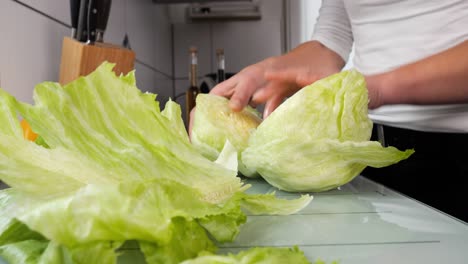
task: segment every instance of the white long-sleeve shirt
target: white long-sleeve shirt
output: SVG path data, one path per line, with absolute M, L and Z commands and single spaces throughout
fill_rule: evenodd
M 364 74 L 375 74 L 385 72 L 443 51 L 452 47 L 468 39 L 468 0 L 335 0 L 323 0 L 319 16 L 312 39 L 317 40 L 338 54 L 346 61 L 354 43 L 355 55 L 353 59 L 354 67 Z M 370 118 L 376 123 L 424 131 L 453 132 L 468 132 L 468 104 L 458 104 L 456 105 L 387 105 L 369 112 Z

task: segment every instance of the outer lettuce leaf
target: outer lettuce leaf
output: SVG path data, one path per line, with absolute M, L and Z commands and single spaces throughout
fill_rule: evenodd
M 181 108 L 170 102 L 162 113 L 154 95 L 141 93 L 135 85 L 134 73 L 118 77 L 112 71 L 113 65 L 105 63 L 89 76 L 81 78 L 63 87 L 55 83 L 42 83 L 35 87 L 34 106 L 18 102 L 1 90 L 0 101 L 4 102 L 0 117 L 5 123 L 0 130 L 0 178 L 13 188 L 0 191 L 0 240 L 4 249 L 0 255 L 8 255 L 14 264 L 30 257 L 46 263 L 115 263 L 117 257 L 116 248 L 125 241 L 134 240 L 140 241 L 147 260 L 167 258 L 175 262 L 194 257 L 202 250 L 214 251 L 212 238 L 223 240 L 234 239 L 246 217 L 241 211 L 242 197 L 248 197 L 242 192 L 249 186 L 244 186 L 233 167 L 237 167 L 235 150 L 228 143 L 216 163 L 202 156 L 190 143 L 179 115 Z M 23 139 L 17 120 L 17 110 L 43 139 L 41 145 Z M 8 254 L 18 248 L 24 248 L 23 255 Z M 44 248 L 43 241 L 48 242 L 46 249 L 40 252 Z M 294 206 L 295 201 L 286 202 Z M 279 204 L 286 203 L 278 199 Z M 187 228 L 193 231 L 186 233 Z
M 203 218 L 210 216 L 229 214 L 236 210 L 240 211 L 240 207 L 227 206 L 223 204 L 214 204 L 204 200 L 204 196 L 190 188 L 176 182 L 168 180 L 160 180 L 149 182 L 127 182 L 117 185 L 89 185 L 72 196 L 54 200 L 39 206 L 31 212 L 22 214 L 19 219 L 48 238 L 58 242 L 71 248 L 96 241 L 114 241 L 137 240 L 152 241 L 160 245 L 168 244 L 178 232 L 177 225 L 173 220 L 182 217 L 188 220 Z M 235 200 L 228 202 L 235 204 Z
M 11 244 L 28 240 L 45 241 L 47 240 L 40 234 L 34 231 L 33 231 L 21 222 L 13 218 L 3 231 L 0 237 L 0 246 Z
M 235 172 L 237 172 L 238 166 L 238 160 L 237 151 L 231 143 L 227 140 L 222 151 L 220 153 L 215 161 L 215 163 L 217 163 L 223 166 L 227 169 L 229 169 Z
M 240 153 L 246 148 L 250 135 L 260 123 L 261 119 L 258 112 L 249 106 L 239 112 L 233 112 L 228 105 L 228 99 L 223 97 L 210 94 L 199 94 L 196 99 L 197 103 L 197 109 L 195 113 L 194 123 L 191 134 L 191 141 L 203 155 L 211 160 L 215 160 L 219 155 L 224 146 L 225 142 L 229 140 L 239 153 L 238 160 L 238 170 L 245 176 L 252 177 L 256 176 L 255 171 L 251 171 L 246 168 L 241 161 Z
M 78 247 L 69 250 L 63 246 L 50 242 L 49 248 L 53 245 L 56 249 L 52 255 L 55 257 L 62 257 L 64 259 L 70 258 L 74 261 L 71 263 L 82 264 L 89 264 L 93 263 L 98 264 L 112 264 L 117 262 L 118 254 L 116 251 L 122 244 L 122 242 L 104 241 L 99 241 L 88 244 L 81 245 Z M 54 263 L 62 263 L 67 261 L 60 261 L 60 258 Z M 60 254 L 60 250 L 65 252 L 65 254 Z M 45 261 L 44 264 L 53 262 L 49 261 Z M 70 257 L 66 257 L 67 253 L 68 253 Z
M 398 162 L 409 157 L 414 151 L 410 150 L 402 152 L 394 148 L 383 148 L 376 142 L 369 142 L 372 128 L 372 124 L 367 115 L 368 97 L 364 77 L 356 71 L 344 71 L 316 82 L 302 89 L 277 108 L 257 129 L 250 138 L 248 146 L 242 154 L 242 161 L 249 168 L 256 171 L 271 184 L 283 190 L 292 191 L 325 191 L 347 183 L 360 173 L 367 166 L 382 167 Z
M 263 214 L 285 215 L 289 215 L 297 212 L 308 205 L 313 198 L 312 196 L 306 195 L 301 195 L 301 197 L 297 199 L 291 200 L 278 200 L 275 196 L 275 192 L 264 195 L 247 195 L 243 198 L 242 203 L 242 207 L 250 212 L 250 213 L 258 215 Z
M 23 241 L 26 240 L 46 240 L 43 236 L 27 227 L 24 223 L 18 221 L 15 217 L 31 210 L 37 205 L 39 204 L 39 201 L 30 199 L 15 189 L 10 188 L 8 189 L 0 190 L 0 246 Z
M 56 243 L 43 240 L 26 240 L 14 243 L 3 246 L 0 247 L 0 254 L 4 259 L 10 263 L 39 264 L 107 264 L 116 263 L 117 255 L 114 250 L 121 245 L 118 243 L 96 243 L 78 248 L 71 251 L 66 248 Z
M 84 155 L 79 155 L 63 148 L 47 149 L 29 141 L 6 135 L 0 136 L 0 169 L 1 179 L 9 185 L 22 192 L 42 198 L 60 196 L 79 189 L 89 183 L 100 183 L 105 184 L 111 182 L 113 174 L 108 172 L 103 168 Z M 108 175 L 111 177 L 102 177 L 102 175 Z M 41 186 L 44 188 L 37 188 Z
M 9 263 L 35 264 L 39 263 L 41 257 L 47 248 L 49 243 L 48 241 L 27 240 L 23 240 L 23 241 L 12 243 L 6 245 L 0 246 L 0 255 Z M 55 262 L 48 262 L 52 264 Z
M 240 196 L 244 196 L 239 194 L 228 203 L 224 204 L 225 214 L 218 214 L 208 215 L 197 220 L 218 242 L 226 242 L 233 241 L 240 231 L 238 227 L 246 222 L 246 218 L 245 214 L 241 211 Z
M 372 123 L 368 116 L 368 96 L 364 77 L 356 71 L 346 71 L 330 76 L 305 87 L 289 98 L 274 111 L 262 123 L 255 132 L 248 144 L 249 146 L 259 146 L 267 143 L 274 139 L 278 139 L 287 135 L 293 139 L 301 138 L 305 142 L 312 140 L 331 139 L 337 139 L 341 141 L 366 141 L 370 139 L 372 128 Z
M 184 260 L 195 257 L 198 252 L 206 250 L 213 252 L 216 250 L 214 243 L 208 238 L 206 232 L 199 224 L 194 221 L 187 221 L 182 218 L 174 218 L 173 223 L 174 233 L 178 233 L 178 236 L 173 236 L 171 240 L 164 245 L 160 245 L 143 241 L 139 241 L 140 248 L 146 257 L 146 262 L 149 264 L 177 264 Z
M 296 247 L 290 248 L 270 248 L 266 247 L 264 248 L 253 248 L 239 253 L 235 255 L 233 254 L 229 254 L 225 256 L 215 255 L 203 255 L 191 260 L 184 261 L 180 264 L 282 264 L 286 263 L 303 264 L 311 264 L 304 255 L 305 254 Z
M 147 180 L 157 178 L 169 178 L 206 192 L 206 196 L 214 196 L 207 190 L 215 190 L 217 199 L 229 198 L 242 184 L 232 173 L 202 157 L 184 137 L 180 131 L 176 132 L 173 122 L 161 114 L 154 94 L 141 93 L 136 86 L 133 72 L 122 78 L 118 78 L 112 71 L 113 64 L 103 64 L 94 72 L 63 87 L 56 83 L 44 83 L 37 85 L 34 91 L 35 106 L 20 104 L 20 113 L 27 119 L 34 131 L 41 135 L 51 149 L 62 148 L 74 153 L 88 158 L 108 173 L 105 177 L 120 181 L 125 180 Z M 186 172 L 190 172 L 190 177 L 186 177 Z M 44 166 L 50 167 L 50 163 Z M 220 194 L 226 192 L 225 196 Z
M 175 102 L 171 100 L 169 100 L 166 104 L 164 110 L 160 113 L 169 120 L 171 125 L 172 125 L 175 132 L 179 133 L 180 137 L 189 141 L 189 138 L 187 132 L 186 132 L 184 123 L 182 119 L 181 118 L 181 109 L 179 105 Z
M 254 168 L 271 184 L 287 191 L 308 191 L 319 192 L 338 187 L 350 181 L 367 166 L 378 167 L 384 167 L 409 157 L 415 151 L 411 150 L 401 151 L 393 147 L 383 148 L 379 142 L 368 141 L 358 142 L 349 141 L 341 142 L 337 140 L 328 139 L 305 142 L 284 137 L 257 148 L 248 148 L 243 154 L 246 164 Z M 284 164 L 292 164 L 287 166 Z
M 14 106 L 16 103 L 16 99 L 12 96 L 6 93 L 4 90 L 0 89 L 0 134 L 13 136 L 17 138 L 23 137 L 22 129 L 19 122 Z

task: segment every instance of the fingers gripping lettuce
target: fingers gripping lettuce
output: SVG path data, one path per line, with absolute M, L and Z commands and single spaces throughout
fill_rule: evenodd
M 400 151 L 393 147 L 384 148 L 377 142 L 369 141 L 372 129 L 372 124 L 367 114 L 368 95 L 364 78 L 359 72 L 353 70 L 339 73 L 318 81 L 302 89 L 283 103 L 265 120 L 260 124 L 250 138 L 247 147 L 242 154 L 242 161 L 249 170 L 256 171 L 267 181 L 280 189 L 290 191 L 325 191 L 342 185 L 350 181 L 362 171 L 366 166 L 379 167 L 391 165 L 409 157 L 415 151 L 411 150 Z

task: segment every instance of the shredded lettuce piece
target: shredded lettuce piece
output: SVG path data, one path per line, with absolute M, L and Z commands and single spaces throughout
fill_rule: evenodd
M 282 264 L 286 263 L 303 264 L 310 264 L 310 263 L 299 248 L 297 246 L 290 248 L 284 248 L 258 247 L 239 252 L 238 254 L 218 255 L 205 254 L 193 259 L 182 262 L 181 264 Z

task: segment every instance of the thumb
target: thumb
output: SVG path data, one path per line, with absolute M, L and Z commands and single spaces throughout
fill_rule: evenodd
M 279 96 L 275 96 L 271 98 L 266 102 L 263 115 L 263 119 L 265 119 L 281 104 L 283 100 L 283 97 Z

